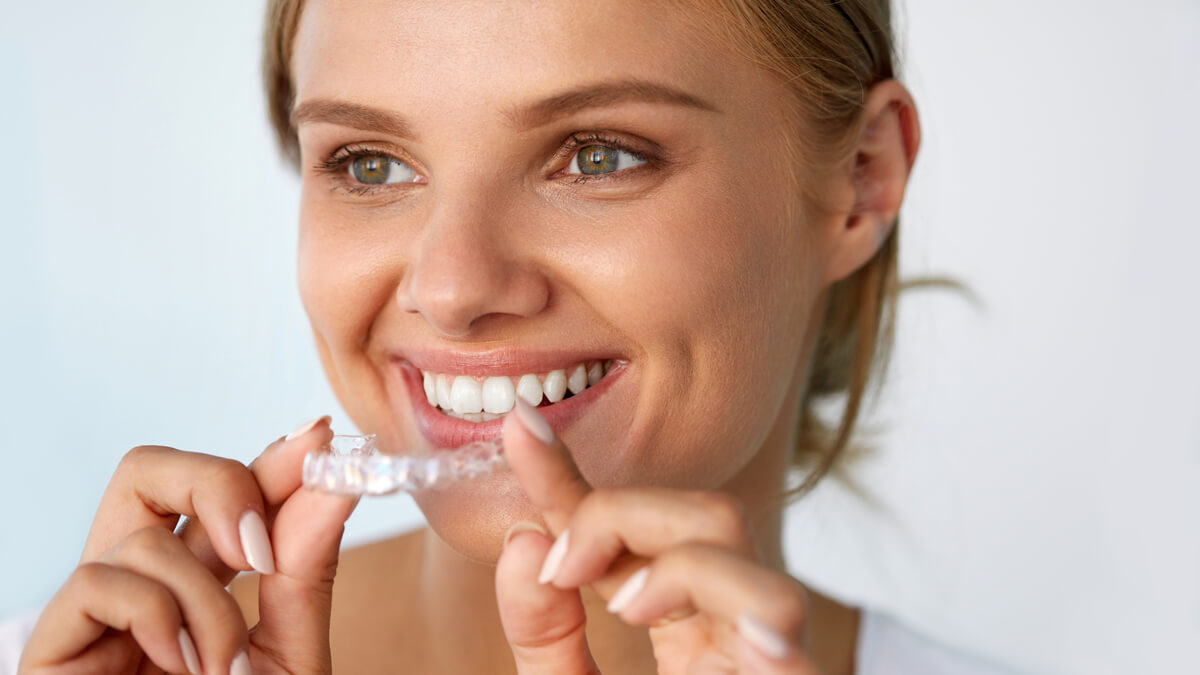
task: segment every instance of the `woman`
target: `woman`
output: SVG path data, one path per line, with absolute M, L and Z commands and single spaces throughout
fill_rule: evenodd
M 359 428 L 399 452 L 414 433 L 442 448 L 503 433 L 511 471 L 417 497 L 430 528 L 338 555 L 342 524 L 355 506 L 350 500 L 299 489 L 300 458 L 332 437 L 325 417 L 272 442 L 252 465 L 160 447 L 136 448 L 122 462 L 102 500 L 79 567 L 44 611 L 22 657 L 21 672 L 40 673 L 68 666 L 91 672 L 549 672 L 853 672 L 855 613 L 810 593 L 785 574 L 779 525 L 792 461 L 816 457 L 807 484 L 821 478 L 847 442 L 894 292 L 895 223 L 920 138 L 914 103 L 893 75 L 888 7 L 881 1 L 652 3 L 618 0 L 593 3 L 291 2 L 270 2 L 267 31 L 267 84 L 273 122 L 302 175 L 299 286 L 323 366 L 340 401 Z M 811 408 L 818 397 L 838 392 L 850 401 L 837 432 L 825 443 Z M 262 575 L 224 592 L 239 570 Z M 181 513 L 192 518 L 179 537 L 172 532 Z

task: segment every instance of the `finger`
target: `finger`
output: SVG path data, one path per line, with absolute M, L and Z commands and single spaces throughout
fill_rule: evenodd
M 558 438 L 538 410 L 518 397 L 513 413 L 507 416 L 503 424 L 504 452 L 512 469 L 532 503 L 537 507 L 551 532 L 557 534 L 565 529 L 578 504 L 591 490 L 564 444 Z
M 611 598 L 608 608 L 628 623 L 636 625 L 652 625 L 664 619 L 677 620 L 699 611 L 727 625 L 736 627 L 737 640 L 746 642 L 774 662 L 790 667 L 808 663 L 803 654 L 806 608 L 805 592 L 802 585 L 787 575 L 771 570 L 728 550 L 703 544 L 689 543 L 665 551 L 627 581 Z M 672 624 L 668 625 L 654 630 L 670 630 Z M 728 651 L 735 652 L 742 648 L 736 645 Z
M 126 453 L 101 501 L 94 524 L 84 548 L 82 562 L 97 560 L 132 532 L 149 526 L 173 531 L 180 514 L 200 520 L 221 563 L 229 568 L 244 570 L 255 569 L 269 573 L 273 570 L 269 542 L 265 538 L 264 504 L 255 478 L 245 466 L 234 460 L 158 446 L 143 446 Z
M 538 583 L 537 574 L 551 545 L 550 537 L 533 529 L 530 523 L 518 523 L 510 531 L 498 563 L 495 577 L 497 598 L 502 624 L 520 675 L 562 674 L 567 675 L 590 674 L 599 672 L 587 645 L 585 631 L 586 617 L 578 589 L 565 590 Z
M 563 588 L 578 587 L 604 576 L 612 563 L 626 551 L 645 557 L 651 557 L 686 542 L 706 543 L 753 558 L 754 552 L 743 507 L 731 496 L 721 492 L 701 491 L 692 492 L 660 488 L 608 488 L 591 491 L 579 504 L 569 524 L 567 541 L 559 545 L 566 547 L 549 581 Z
M 324 416 L 298 426 L 293 432 L 275 439 L 248 467 L 256 482 L 266 507 L 267 523 L 271 523 L 277 508 L 301 486 L 303 457 L 309 452 L 315 451 L 332 439 L 333 434 L 329 427 L 330 417 Z M 234 570 L 228 570 L 225 574 L 218 573 L 219 558 L 209 538 L 204 522 L 187 522 L 180 534 L 196 556 L 212 569 L 223 583 L 227 583 L 233 578 Z M 262 549 L 262 538 L 257 538 L 257 545 Z
M 82 672 L 124 672 L 120 668 L 136 662 L 138 647 L 159 667 L 169 672 L 190 672 L 181 643 L 183 627 L 182 612 L 167 586 L 129 570 L 98 562 L 91 562 L 79 566 L 45 607 L 23 651 L 18 673 L 70 662 Z M 132 641 L 120 634 L 105 634 L 109 628 L 132 635 Z
M 105 563 L 125 568 L 162 585 L 170 592 L 178 606 L 199 655 L 199 660 L 210 671 L 227 672 L 238 653 L 246 650 L 248 630 L 239 607 L 223 586 L 200 561 L 195 558 L 184 542 L 169 531 L 151 527 L 134 532 L 102 559 Z
M 306 489 L 295 489 L 278 510 L 273 523 L 272 532 L 277 572 L 259 579 L 259 623 L 251 639 L 252 643 L 286 656 L 289 672 L 328 672 L 330 660 L 329 637 L 332 591 L 344 525 L 356 506 L 357 499 Z

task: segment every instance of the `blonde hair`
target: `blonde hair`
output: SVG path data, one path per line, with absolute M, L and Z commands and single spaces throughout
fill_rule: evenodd
M 780 75 L 794 87 L 797 119 L 807 133 L 797 134 L 796 145 L 805 144 L 795 162 L 807 161 L 818 167 L 850 158 L 863 122 L 861 114 L 867 91 L 875 84 L 895 77 L 895 50 L 889 0 L 707 0 L 714 10 L 706 27 L 723 35 L 746 57 Z M 898 223 L 871 260 L 856 272 L 833 285 L 821 325 L 802 406 L 794 462 L 808 473 L 792 495 L 804 494 L 829 472 L 848 449 L 873 373 L 883 376 L 894 335 L 894 311 L 897 293 Z M 268 0 L 264 35 L 263 72 L 269 115 L 284 156 L 299 165 L 299 141 L 289 119 L 295 93 L 289 69 L 303 0 Z M 833 398 L 844 398 L 839 421 L 829 425 L 818 413 L 818 405 Z

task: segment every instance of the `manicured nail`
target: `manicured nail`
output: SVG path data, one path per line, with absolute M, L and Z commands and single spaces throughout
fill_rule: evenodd
M 201 675 L 201 668 L 196 648 L 194 642 L 185 628 L 181 628 L 178 637 L 178 639 L 185 664 L 188 671 L 191 675 Z
M 271 547 L 266 527 L 262 517 L 256 512 L 251 510 L 244 513 L 240 519 L 238 527 L 240 539 L 244 554 L 251 567 L 263 574 L 269 575 L 274 574 L 276 570 Z
M 536 408 L 532 406 L 527 402 L 518 397 L 516 400 L 514 410 L 523 427 L 539 440 L 548 445 L 554 445 L 555 437 L 553 430 Z
M 539 583 L 545 584 L 554 578 L 567 552 L 569 535 L 569 530 L 563 530 L 548 552 L 538 578 Z
M 230 675 L 253 675 L 248 657 L 245 651 L 240 651 L 233 659 L 230 670 Z
M 611 613 L 619 613 L 641 592 L 645 585 L 649 572 L 649 567 L 645 566 L 630 576 L 611 598 L 606 609 Z
M 285 437 L 285 441 L 290 441 L 307 433 L 323 422 L 327 423 L 331 421 L 331 417 L 327 415 L 305 422 L 297 427 Z
M 785 639 L 765 624 L 751 616 L 743 614 L 738 617 L 736 624 L 739 634 L 748 642 L 770 658 L 780 660 L 786 657 L 789 649 Z
M 548 536 L 547 530 L 542 526 L 530 521 L 522 520 L 516 522 L 509 528 L 504 537 L 503 546 L 506 548 L 512 537 L 521 532 L 531 531 L 535 531 Z

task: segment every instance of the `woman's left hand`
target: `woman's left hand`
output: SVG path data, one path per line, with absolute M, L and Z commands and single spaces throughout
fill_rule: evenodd
M 659 488 L 591 488 L 581 476 L 570 455 L 535 409 L 518 402 L 523 408 L 504 423 L 506 455 L 524 489 L 557 539 L 553 541 L 535 530 L 517 527 L 511 531 L 497 567 L 496 584 L 502 622 L 520 675 L 599 673 L 589 651 L 584 632 L 586 618 L 578 588 L 590 585 L 627 624 L 648 626 L 659 673 L 711 673 L 814 674 L 818 671 L 804 653 L 805 590 L 797 581 L 762 564 L 757 557 L 742 509 L 733 497 L 717 492 L 692 492 Z

